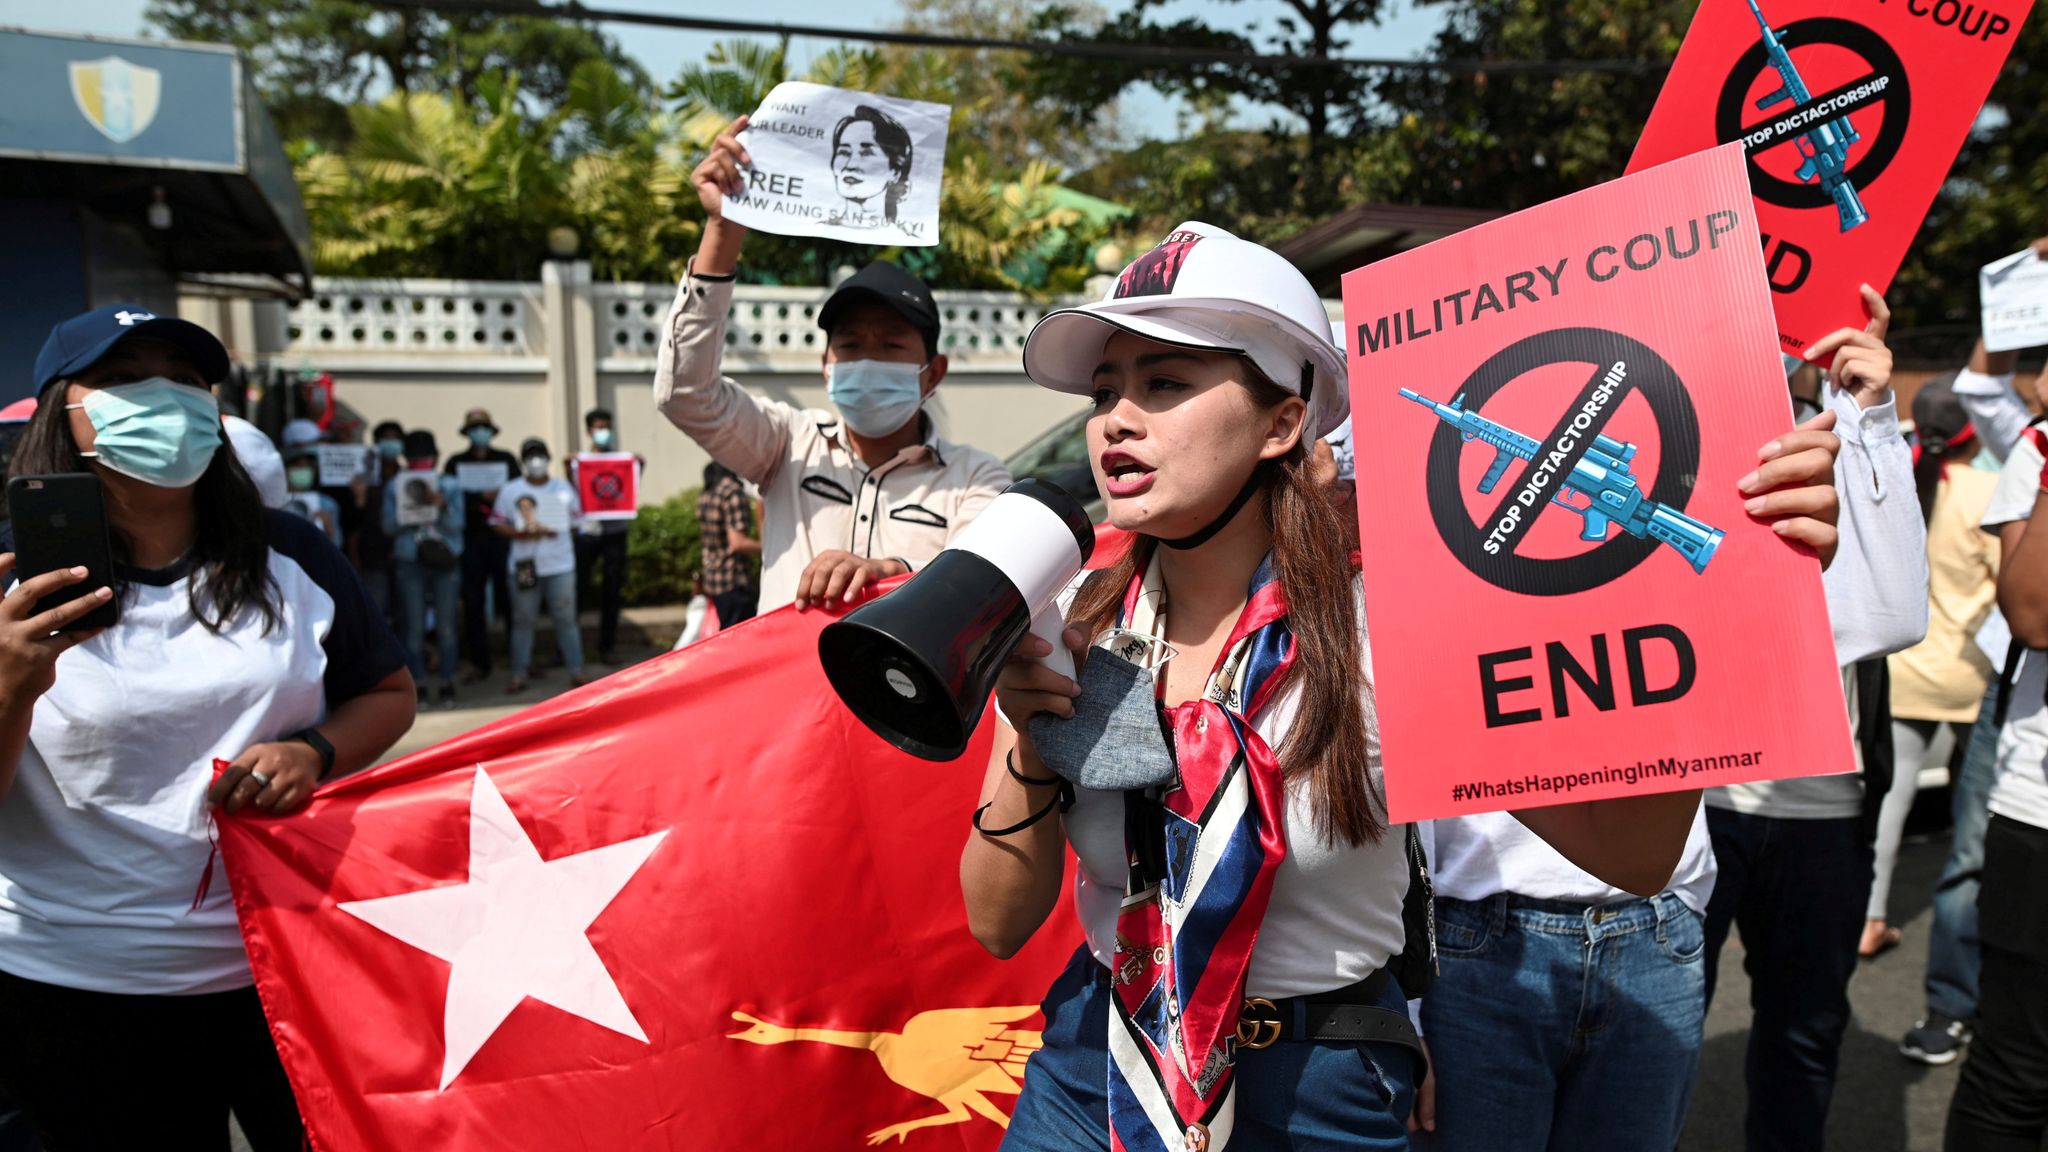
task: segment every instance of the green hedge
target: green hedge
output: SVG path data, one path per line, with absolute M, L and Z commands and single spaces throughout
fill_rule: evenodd
M 700 489 L 691 489 L 659 504 L 642 506 L 632 524 L 628 542 L 628 560 L 624 592 L 624 603 L 636 606 L 685 603 L 690 598 L 701 561 L 700 533 L 695 508 Z
M 701 540 L 695 505 L 702 489 L 692 488 L 659 504 L 642 506 L 632 523 L 628 541 L 628 562 L 623 598 L 627 605 L 644 606 L 687 603 L 694 591 L 694 582 L 701 566 Z M 747 559 L 756 582 L 759 576 L 758 558 Z

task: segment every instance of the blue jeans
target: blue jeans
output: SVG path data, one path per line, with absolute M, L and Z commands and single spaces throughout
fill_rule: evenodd
M 1239 1052 L 1236 1064 L 1236 1115 L 1231 1147 L 1249 1152 L 1331 1150 L 1354 1152 L 1399 1152 L 1408 1148 L 1406 1121 L 1412 1105 L 1415 1070 L 1413 1052 L 1398 1045 L 1282 1041 L 1267 1049 Z M 1070 1152 L 1109 1149 L 1106 1090 L 1109 1062 L 1107 1042 L 1111 992 L 1107 973 L 1084 947 L 1077 952 L 1044 1000 L 1044 1047 L 1030 1057 L 1023 1086 L 1002 1145 L 1003 1152 Z M 1398 986 L 1391 982 L 1382 1006 L 1405 1012 Z
M 1655 897 L 1594 906 L 1500 894 L 1478 902 L 1437 899 L 1440 969 L 1421 1010 L 1437 1080 L 1438 1152 L 1640 1152 L 1675 1148 L 1687 1109 L 1703 1042 L 1705 995 L 1703 918 L 1668 891 Z
M 459 569 L 433 570 L 417 562 L 395 559 L 393 573 L 399 598 L 407 660 L 416 685 L 423 690 L 427 684 L 424 650 L 425 616 L 431 599 L 439 654 L 439 672 L 443 685 L 453 685 L 457 660 L 458 599 L 460 575 Z
M 575 610 L 575 572 L 539 577 L 537 588 L 512 590 L 512 622 L 510 640 L 512 675 L 524 678 L 529 671 L 535 632 L 543 598 L 553 625 L 563 663 L 572 675 L 580 675 L 584 664 L 581 646 L 580 627 Z
M 1745 1065 L 1747 1094 L 1746 1147 L 1751 1152 L 1819 1152 L 1850 1009 L 1847 989 L 1854 970 L 1873 873 L 1873 853 L 1856 816 L 1831 819 L 1782 819 L 1707 808 L 1708 826 L 1720 872 L 1706 914 L 1706 991 L 1712 999 L 1720 954 L 1732 925 L 1740 929 L 1753 1012 Z
M 1985 696 L 1960 767 L 1952 781 L 1952 820 L 1951 847 L 1933 897 L 1933 916 L 1925 984 L 1928 1010 L 1959 1020 L 1971 1020 L 1976 1014 L 1980 957 L 1977 905 L 1982 871 L 1989 798 L 1996 774 L 1998 730 L 1993 720 L 1999 699 L 1998 681 L 1994 678 Z

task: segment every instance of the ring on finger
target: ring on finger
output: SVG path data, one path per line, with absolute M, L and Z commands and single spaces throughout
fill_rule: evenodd
M 251 770 L 247 778 L 256 782 L 259 789 L 269 786 L 271 782 L 271 777 L 260 771 Z

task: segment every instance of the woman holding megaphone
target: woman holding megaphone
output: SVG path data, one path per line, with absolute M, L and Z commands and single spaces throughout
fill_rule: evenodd
M 1343 359 L 1314 288 L 1278 254 L 1202 224 L 1187 224 L 1125 269 L 1104 301 L 1049 314 L 1028 337 L 1024 366 L 1040 385 L 1093 398 L 1087 443 L 1112 524 L 1136 539 L 1119 561 L 1079 583 L 1067 608 L 1066 642 L 1082 660 L 1077 680 L 1046 667 L 1047 642 L 1028 636 L 998 681 L 1001 727 L 961 866 L 970 926 L 992 954 L 1010 956 L 1039 929 L 1060 895 L 1067 847 L 1081 862 L 1075 898 L 1087 940 L 1045 1000 L 1044 1048 L 1030 1061 L 1006 1149 L 1110 1148 L 1112 1128 L 1125 1148 L 1404 1148 L 1422 1060 L 1405 1008 L 1400 972 L 1414 842 L 1387 824 L 1360 587 L 1334 506 L 1314 478 L 1312 446 L 1349 413 Z M 1669 881 L 1700 798 L 1690 791 L 1532 809 L 1519 818 L 1577 865 L 1619 887 L 1649 895 Z M 1750 490 L 1782 535 L 1829 555 L 1835 543 L 1831 416 L 1777 439 Z

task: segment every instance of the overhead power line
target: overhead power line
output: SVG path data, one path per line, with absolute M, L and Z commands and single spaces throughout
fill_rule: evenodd
M 625 24 L 744 35 L 768 35 L 939 48 L 1013 51 L 1046 56 L 1168 64 L 1224 64 L 1258 68 L 1335 68 L 1362 70 L 1558 75 L 1591 73 L 1654 74 L 1667 70 L 1671 62 L 1606 59 L 1560 61 L 1525 59 L 1417 59 L 1314 56 L 1076 40 L 1017 40 L 908 31 L 882 31 L 775 22 L 733 20 L 595 8 L 573 3 L 547 5 L 517 0 L 377 0 L 382 6 L 416 10 Z

